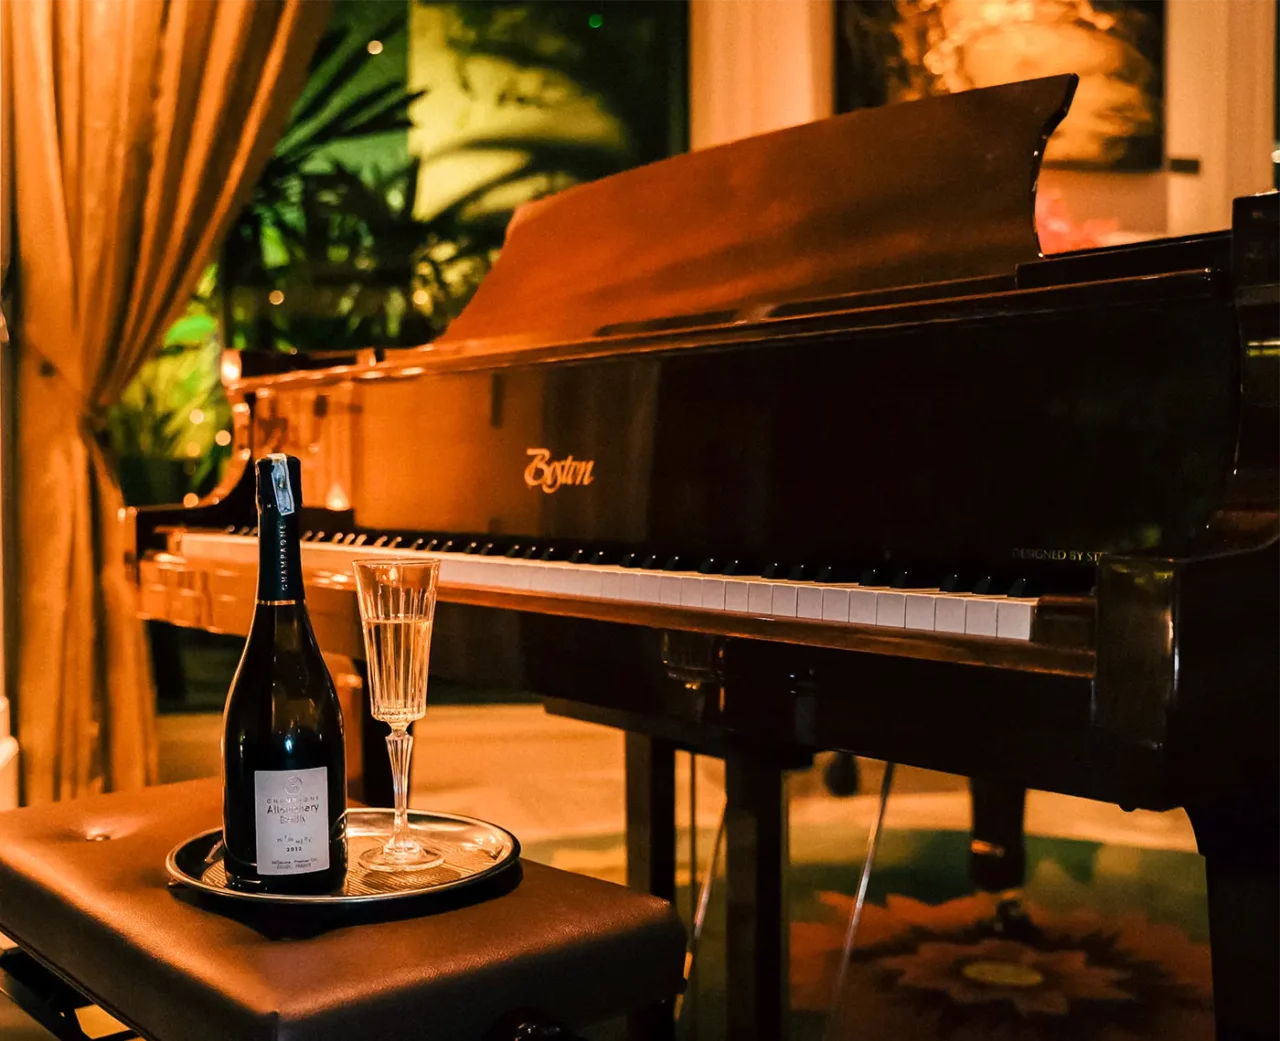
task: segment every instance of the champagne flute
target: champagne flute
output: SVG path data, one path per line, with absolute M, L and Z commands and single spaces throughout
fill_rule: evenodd
M 395 802 L 393 834 L 384 846 L 367 850 L 358 858 L 365 868 L 384 871 L 421 870 L 441 865 L 443 857 L 436 851 L 424 847 L 411 835 L 406 812 L 413 737 L 408 731 L 409 724 L 425 715 L 430 645 L 440 562 L 385 560 L 355 561 L 354 566 L 368 670 L 373 717 L 390 725 L 391 732 L 386 739 L 392 770 Z

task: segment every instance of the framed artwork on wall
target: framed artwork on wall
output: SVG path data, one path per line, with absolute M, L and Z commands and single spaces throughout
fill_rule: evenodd
M 836 0 L 836 110 L 842 111 L 1068 72 L 1080 75 L 1080 85 L 1070 114 L 1050 141 L 1046 154 L 1046 164 L 1097 170 L 1147 171 L 1161 168 L 1163 157 L 1163 87 L 1165 0 Z

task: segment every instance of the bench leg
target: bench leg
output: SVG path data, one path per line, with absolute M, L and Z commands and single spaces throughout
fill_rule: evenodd
M 90 1041 L 89 1036 L 81 1029 L 77 1011 L 92 1004 L 84 996 L 20 948 L 11 948 L 0 953 L 0 992 L 10 999 L 17 1007 L 59 1041 Z M 105 1037 L 100 1037 L 100 1041 L 135 1041 L 139 1036 L 126 1028 Z

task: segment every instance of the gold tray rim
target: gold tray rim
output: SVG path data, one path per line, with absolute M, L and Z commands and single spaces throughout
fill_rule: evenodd
M 433 896 L 486 881 L 518 864 L 521 856 L 520 842 L 513 832 L 491 822 L 464 815 L 417 809 L 408 809 L 409 820 L 440 820 L 471 825 L 486 829 L 509 842 L 509 849 L 502 859 L 478 872 L 460 878 L 421 887 L 367 895 L 317 894 L 277 894 L 244 892 L 212 885 L 184 871 L 178 862 L 178 857 L 189 847 L 216 835 L 220 838 L 223 830 L 220 826 L 204 830 L 176 844 L 166 856 L 165 865 L 171 884 L 201 892 L 223 899 L 282 905 L 318 905 L 330 907 L 342 907 Z M 392 814 L 390 807 L 351 807 L 346 812 L 347 816 L 378 816 Z

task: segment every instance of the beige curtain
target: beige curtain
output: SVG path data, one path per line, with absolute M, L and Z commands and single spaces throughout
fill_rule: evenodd
M 145 642 L 124 568 L 119 488 L 95 437 L 102 417 L 188 299 L 195 281 L 269 156 L 328 16 L 327 5 L 306 0 L 23 0 L 1 3 L 11 62 L 17 296 L 16 319 L 16 407 L 17 621 L 17 715 L 25 801 L 35 803 L 99 790 L 133 788 L 155 780 L 154 702 Z

